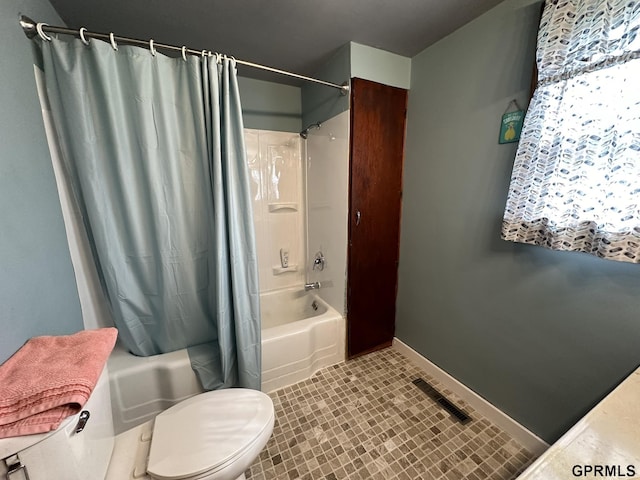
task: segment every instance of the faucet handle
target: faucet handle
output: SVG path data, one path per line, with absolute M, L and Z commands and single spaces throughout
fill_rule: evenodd
M 325 267 L 325 258 L 322 252 L 318 251 L 315 256 L 312 269 L 315 270 L 323 271 Z
M 311 283 L 305 283 L 304 286 L 304 290 L 307 291 L 321 288 L 321 286 L 320 282 L 316 282 L 318 281 Z

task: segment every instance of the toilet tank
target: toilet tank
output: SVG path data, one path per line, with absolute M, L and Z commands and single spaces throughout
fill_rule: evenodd
M 56 430 L 48 433 L 0 439 L 0 478 L 7 478 L 11 480 L 49 480 L 53 479 L 76 480 L 104 480 L 114 446 L 114 437 L 107 367 L 105 367 L 91 396 L 80 413 L 67 418 Z M 74 433 L 83 411 L 89 411 L 89 418 L 82 432 Z M 12 465 L 15 473 L 6 476 Z

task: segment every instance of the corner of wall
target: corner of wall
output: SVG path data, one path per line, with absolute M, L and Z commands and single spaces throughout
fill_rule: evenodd
M 373 81 L 394 87 L 409 89 L 411 80 L 411 58 L 406 57 L 383 50 L 350 41 L 351 77 L 355 77 Z
M 18 15 L 23 12 L 38 21 L 61 25 L 62 21 L 47 0 L 17 0 L 9 2 L 0 2 L 0 63 L 4 66 L 0 71 L 0 105 L 0 202 L 9 207 L 2 210 L 0 217 L 3 233 L 0 237 L 0 320 L 0 363 L 11 355 L 29 338 L 38 335 L 68 334 L 83 329 L 83 324 L 79 301 L 46 139 L 35 84 L 31 43 L 24 35 L 18 23 Z
M 640 336 L 637 314 L 640 303 L 636 290 L 640 272 L 578 253 L 558 252 L 501 241 L 500 228 L 516 147 L 498 144 L 499 121 L 511 98 L 528 99 L 540 11 L 538 2 L 527 0 L 507 0 L 412 58 L 413 86 L 409 96 L 397 309 L 396 336 L 550 443 L 556 440 L 638 362 L 638 347 L 630 339 Z M 598 348 L 588 348 L 598 338 Z
M 323 122 L 349 109 L 349 97 L 332 88 L 312 83 L 308 83 L 302 86 L 302 128 L 312 123 Z M 347 43 L 338 49 L 328 62 L 313 75 L 317 78 L 339 84 L 350 81 L 351 75 L 351 67 L 350 44 Z

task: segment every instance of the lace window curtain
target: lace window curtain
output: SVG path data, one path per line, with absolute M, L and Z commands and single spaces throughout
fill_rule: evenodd
M 505 240 L 544 246 L 552 249 L 584 252 L 608 259 L 639 263 L 640 257 L 640 1 L 624 0 L 547 0 L 540 25 L 537 50 L 538 85 L 529 107 L 514 164 L 502 228 L 502 236 Z

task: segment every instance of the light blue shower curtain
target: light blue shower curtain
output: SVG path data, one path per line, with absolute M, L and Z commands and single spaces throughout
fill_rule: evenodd
M 192 366 L 206 389 L 239 386 L 260 389 L 261 351 L 258 274 L 240 103 L 234 61 L 224 58 L 217 64 L 215 57 L 170 58 L 142 48 L 121 45 L 116 52 L 108 43 L 92 40 L 88 46 L 73 38 L 54 39 L 50 42 L 38 40 L 48 94 L 63 161 L 78 207 L 81 211 L 98 270 L 122 342 L 133 353 L 144 357 L 188 347 Z

